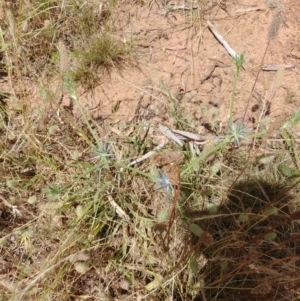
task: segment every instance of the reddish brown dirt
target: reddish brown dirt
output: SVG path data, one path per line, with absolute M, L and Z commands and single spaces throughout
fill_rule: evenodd
M 90 94 L 82 95 L 81 100 L 87 108 L 98 108 L 90 111 L 94 117 L 101 119 L 105 118 L 121 130 L 135 119 L 153 125 L 159 122 L 174 127 L 175 122 L 170 109 L 176 101 L 185 120 L 191 131 L 204 132 L 202 124 L 215 122 L 221 125 L 228 121 L 229 105 L 232 94 L 234 74 L 234 65 L 232 59 L 226 50 L 216 39 L 207 26 L 207 20 L 211 21 L 233 49 L 238 53 L 244 53 L 247 60 L 238 82 L 234 108 L 234 118 L 239 121 L 243 118 L 248 100 L 250 102 L 246 117 L 255 122 L 259 120 L 263 105 L 267 103 L 271 104 L 270 116 L 275 117 L 284 115 L 288 116 L 299 107 L 299 66 L 300 59 L 299 36 L 300 7 L 298 0 L 268 1 L 257 0 L 251 1 L 242 0 L 238 1 L 210 1 L 205 5 L 201 5 L 201 1 L 195 1 L 193 5 L 184 1 L 168 1 L 164 6 L 163 1 L 152 1 L 142 6 L 120 3 L 116 9 L 116 25 L 123 39 L 132 40 L 135 58 L 138 68 L 132 68 L 121 73 L 113 72 L 110 78 L 106 80 Z M 278 15 L 279 10 L 283 11 L 284 17 L 276 37 L 270 41 L 264 61 L 262 59 L 268 43 L 268 35 L 274 16 Z M 253 85 L 261 65 L 292 65 L 293 68 L 276 71 L 260 71 L 255 87 L 253 97 L 249 97 Z M 188 9 L 173 9 L 184 6 Z M 255 113 L 255 105 L 260 105 Z

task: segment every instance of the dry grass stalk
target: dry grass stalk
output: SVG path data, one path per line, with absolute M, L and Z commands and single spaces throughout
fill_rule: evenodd
M 21 31 L 25 33 L 29 31 L 29 25 L 28 21 L 25 21 L 22 26 L 21 29 Z
M 0 20 L 4 20 L 5 18 L 6 13 L 4 7 L 2 6 L 4 6 L 2 2 L 0 4 Z
M 279 31 L 281 25 L 284 20 L 284 13 L 283 8 L 281 8 L 277 10 L 277 11 L 273 16 L 268 33 L 268 41 L 274 40 L 276 37 Z
M 276 79 L 272 88 L 271 93 L 270 100 L 272 100 L 275 96 L 278 88 L 280 87 L 284 77 L 284 66 L 280 66 L 280 67 L 277 72 L 276 77 Z
M 59 52 L 60 58 L 59 69 L 60 67 L 60 73 L 63 75 L 67 72 L 69 67 L 68 52 L 66 47 L 63 41 L 60 39 L 58 43 L 57 48 Z
M 5 14 L 6 12 L 6 17 L 8 21 L 8 22 L 9 27 L 8 25 L 9 32 L 13 40 L 15 41 L 16 24 L 15 18 L 10 8 L 8 8 L 7 10 L 6 8 Z
M 263 57 L 261 62 L 261 66 L 262 66 L 271 41 L 275 39 L 279 31 L 281 24 L 284 20 L 285 19 L 284 10 L 282 6 L 280 6 L 277 11 L 273 16 L 269 29 L 268 34 L 268 42 L 264 52 Z M 248 99 L 243 119 L 245 120 L 246 113 L 247 113 L 251 97 L 253 94 L 260 72 L 260 68 L 256 76 L 254 83 L 251 90 L 249 99 Z M 276 91 L 276 85 L 273 89 L 271 97 L 272 99 L 275 95 Z

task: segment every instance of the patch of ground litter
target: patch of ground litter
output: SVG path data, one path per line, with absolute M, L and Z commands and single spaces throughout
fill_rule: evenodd
M 133 45 L 132 66 L 120 71 L 112 70 L 110 76 L 102 79 L 100 84 L 91 91 L 78 90 L 78 98 L 83 107 L 99 125 L 99 130 L 108 131 L 123 135 L 139 134 L 133 130 L 147 128 L 146 133 L 151 133 L 161 125 L 177 130 L 183 130 L 207 136 L 219 134 L 228 125 L 235 73 L 233 59 L 223 45 L 219 43 L 208 24 L 212 24 L 236 53 L 245 55 L 246 62 L 239 74 L 233 108 L 234 123 L 245 123 L 254 129 L 263 118 L 269 118 L 269 132 L 275 132 L 300 105 L 300 49 L 299 40 L 300 0 L 239 0 L 233 1 L 211 0 L 186 1 L 151 0 L 143 1 L 118 1 L 113 10 L 116 30 L 115 35 Z M 4 195 L 0 197 L 4 234 L 28 221 L 19 215 L 20 211 L 12 211 L 18 205 L 23 214 L 31 219 L 41 213 L 40 221 L 21 237 L 20 231 L 7 236 L 5 243 L 14 252 L 7 252 L 1 266 L 0 289 L 16 295 L 15 300 L 27 300 L 24 296 L 32 289 L 28 299 L 41 294 L 43 287 L 38 282 L 45 279 L 46 288 L 52 290 L 52 279 L 58 282 L 59 278 L 55 278 L 60 266 L 65 270 L 64 280 L 58 286 L 57 291 L 66 291 L 61 300 L 134 300 L 159 300 L 154 297 L 143 297 L 146 288 L 151 291 L 151 283 L 157 285 L 162 279 L 153 277 L 154 273 L 145 274 L 145 269 L 167 271 L 170 265 L 186 260 L 184 246 L 190 243 L 189 230 L 179 228 L 177 236 L 174 240 L 161 234 L 169 230 L 163 214 L 176 208 L 176 200 L 171 201 L 152 183 L 148 184 L 154 191 L 153 196 L 140 178 L 128 181 L 131 185 L 126 187 L 137 201 L 137 208 L 146 216 L 151 215 L 159 221 L 153 227 L 157 233 L 153 234 L 161 249 L 153 243 L 150 229 L 141 234 L 146 243 L 142 245 L 134 232 L 137 228 L 125 223 L 113 232 L 111 245 L 105 246 L 106 226 L 94 233 L 80 233 L 80 228 L 64 232 L 65 225 L 74 218 L 80 220 L 86 214 L 82 206 L 92 198 L 96 207 L 97 200 L 93 193 L 100 188 L 105 190 L 113 179 L 108 173 L 110 166 L 101 163 L 115 155 L 110 149 L 114 143 L 103 144 L 103 150 L 91 150 L 82 135 L 92 135 L 89 127 L 86 132 L 76 127 L 79 123 L 86 125 L 85 117 L 77 116 L 77 104 L 72 101 L 67 90 L 60 100 L 64 81 L 56 79 L 46 87 L 54 94 L 56 103 L 48 102 L 45 109 L 39 87 L 32 98 L 32 102 L 41 107 L 45 118 L 57 120 L 57 127 L 48 127 L 49 136 L 41 142 L 29 136 L 37 150 L 47 149 L 59 163 L 51 169 L 45 169 L 42 163 L 36 162 L 37 170 L 28 168 L 36 165 L 29 160 L 22 170 L 7 170 L 3 168 L 3 173 L 19 174 L 25 178 L 40 173 L 39 185 L 25 197 Z M 159 167 L 170 180 L 167 186 L 170 190 L 180 182 L 181 152 L 169 152 L 152 156 L 152 168 Z M 117 273 L 112 265 L 121 252 L 131 255 L 136 284 L 132 284 L 123 275 L 128 267 L 124 265 Z M 107 193 L 101 202 L 117 211 L 119 205 L 127 202 L 117 189 Z M 11 148 L 17 153 L 19 161 L 23 161 L 22 140 L 12 135 L 8 135 L 5 143 L 19 146 Z M 99 170 L 84 171 L 83 175 L 77 176 L 76 171 L 87 162 L 95 164 L 99 161 Z M 93 171 L 105 179 L 107 183 L 93 183 Z M 48 125 L 46 120 L 33 127 L 38 137 L 42 127 Z M 6 185 L 13 191 L 22 184 L 8 180 Z M 17 272 L 11 268 L 18 257 L 23 265 Z M 77 242 L 87 248 L 86 252 L 77 252 L 74 247 Z M 16 112 L 22 111 L 21 104 L 16 102 L 6 104 L 14 107 Z M 73 213 L 69 218 L 62 208 L 69 204 Z M 18 237 L 25 247 L 12 249 Z M 172 244 L 169 253 L 169 260 L 164 261 L 169 240 Z M 92 241 L 97 238 L 100 244 L 88 246 L 88 238 Z M 142 248 L 149 244 L 151 259 Z M 78 124 L 67 120 L 73 112 Z M 64 281 L 70 281 L 71 293 L 64 286 Z M 78 179 L 85 178 L 88 185 L 82 186 Z M 12 87 L 6 83 L 2 90 L 9 91 Z M 34 241 L 35 235 L 37 248 L 30 244 L 30 238 Z M 30 79 L 22 85 L 32 87 Z M 44 270 L 39 267 L 43 261 L 47 263 Z M 154 144 L 162 143 L 152 135 Z M 47 200 L 38 204 L 40 195 Z M 46 224 L 47 232 L 38 232 Z M 199 257 L 199 267 L 205 261 Z M 197 284 L 204 280 L 200 274 Z M 102 208 L 95 210 L 97 217 Z M 300 128 L 295 128 L 295 133 L 300 133 Z M 62 249 L 56 250 L 57 245 L 62 245 Z M 2 161 L 9 166 L 10 160 Z M 57 186 L 52 187 L 52 179 Z M 66 191 L 59 187 L 67 186 Z M 67 194 L 71 195 L 66 203 Z M 95 217 L 85 216 L 90 220 Z
M 299 106 L 299 67 L 300 51 L 298 38 L 299 30 L 298 26 L 300 15 L 299 1 L 248 1 L 208 1 L 205 5 L 200 1 L 189 2 L 185 1 L 152 1 L 142 6 L 134 6 L 124 3 L 118 5 L 116 23 L 119 32 L 123 39 L 132 40 L 135 58 L 138 68 L 132 68 L 121 73 L 113 72 L 110 78 L 105 81 L 91 93 L 82 94 L 81 100 L 97 120 L 105 120 L 121 128 L 135 121 L 155 125 L 160 122 L 168 126 L 176 126 L 179 118 L 182 123 L 198 133 L 204 132 L 203 124 L 211 128 L 217 124 L 222 127 L 228 122 L 229 106 L 232 95 L 234 75 L 234 64 L 232 58 L 226 50 L 216 39 L 206 23 L 210 21 L 233 49 L 239 54 L 244 53 L 247 62 L 241 71 L 237 86 L 233 115 L 235 120 L 242 121 L 244 117 L 248 122 L 256 123 L 261 117 L 263 106 L 266 115 L 274 117 L 283 115 L 288 116 Z M 256 85 L 250 98 L 250 93 L 254 84 Z

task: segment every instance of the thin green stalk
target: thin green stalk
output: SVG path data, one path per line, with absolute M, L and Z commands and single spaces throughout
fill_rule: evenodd
M 80 103 L 78 99 L 76 91 L 74 86 L 69 79 L 67 79 L 64 84 L 65 84 L 65 88 L 69 91 L 70 95 L 70 96 L 75 102 L 78 107 L 81 114 L 90 132 L 97 143 L 97 145 L 100 149 L 101 147 L 100 140 L 96 133 L 92 128 Z
M 235 97 L 237 83 L 238 77 L 236 73 L 235 73 L 233 85 L 233 89 L 231 99 L 230 105 L 229 120 L 229 125 L 233 124 L 232 123 L 233 117 L 232 118 L 233 114 L 233 109 Z
M 239 78 L 240 70 L 243 66 L 245 62 L 245 58 L 243 54 L 239 55 L 238 55 L 234 58 L 233 59 L 235 66 L 235 71 L 234 78 L 232 95 L 230 104 L 229 121 L 229 129 L 232 124 L 233 116 L 233 109 L 235 97 L 237 84 L 238 78 Z
M 220 143 L 213 147 L 208 151 L 204 153 L 203 153 L 198 157 L 193 160 L 181 173 L 181 176 L 188 173 L 189 171 L 193 169 L 194 166 L 198 164 L 202 161 L 203 161 L 212 154 L 218 151 L 228 144 L 228 141 L 226 140 L 221 142 Z

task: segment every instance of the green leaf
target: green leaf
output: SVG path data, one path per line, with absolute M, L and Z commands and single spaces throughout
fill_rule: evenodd
M 160 222 L 164 221 L 168 221 L 170 217 L 170 212 L 166 210 L 162 210 L 158 212 L 157 217 L 158 221 Z
M 215 214 L 217 212 L 218 208 L 215 204 L 213 204 L 211 203 L 207 205 L 207 209 L 210 214 Z
M 299 177 L 300 175 L 298 171 L 298 170 L 295 169 L 288 166 L 289 165 L 281 164 L 279 167 L 279 169 L 283 175 L 290 179 L 291 178 Z
M 220 265 L 221 270 L 222 272 L 225 271 L 228 266 L 228 261 L 223 261 Z
M 278 235 L 274 232 L 272 232 L 267 234 L 263 237 L 267 240 L 270 241 L 274 240 L 277 236 Z
M 273 155 L 265 157 L 264 157 L 259 160 L 259 163 L 264 164 L 264 165 L 269 164 L 274 160 L 275 156 Z
M 84 215 L 85 213 L 82 205 L 78 205 L 75 210 L 75 212 L 78 218 L 81 219 Z
M 190 261 L 189 263 L 191 272 L 195 274 L 196 272 L 197 274 L 199 270 L 199 266 L 198 263 L 194 257 L 192 257 L 191 256 Z
M 203 229 L 196 224 L 192 223 L 194 224 L 190 224 L 189 228 L 190 232 L 191 232 L 195 235 L 199 237 L 200 237 L 200 235 L 204 232 Z
M 263 212 L 264 217 L 265 216 L 270 216 L 268 215 L 278 214 L 278 209 L 276 208 L 271 208 L 266 210 Z
M 286 129 L 297 124 L 299 122 L 300 118 L 300 108 L 299 110 L 295 112 L 292 116 L 281 128 L 282 129 Z
M 162 275 L 158 274 L 156 274 L 154 280 L 146 285 L 145 287 L 147 291 L 151 291 L 158 288 L 162 285 L 163 277 Z
M 16 180 L 7 180 L 6 185 L 7 183 L 7 187 L 12 189 L 21 187 L 21 185 L 20 181 Z
M 247 222 L 249 217 L 247 216 L 249 215 L 244 214 L 240 214 L 239 219 L 239 221 L 243 223 Z
M 215 175 L 219 172 L 221 168 L 221 164 L 220 162 L 216 162 L 211 168 L 212 174 Z
M 89 268 L 89 263 L 85 262 L 76 262 L 74 265 L 75 270 L 80 274 L 85 274 Z

